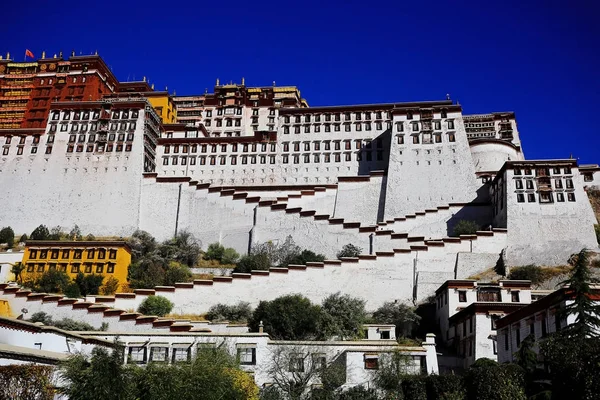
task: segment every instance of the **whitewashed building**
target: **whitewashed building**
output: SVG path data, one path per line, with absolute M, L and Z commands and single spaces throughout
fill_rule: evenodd
M 561 288 L 535 302 L 509 314 L 497 321 L 498 361 L 502 363 L 515 361 L 515 355 L 524 339 L 532 334 L 535 341 L 534 351 L 539 351 L 538 342 L 552 333 L 559 331 L 576 320 L 576 315 L 571 314 L 565 318 L 561 316 L 560 310 L 573 301 L 568 288 Z M 600 287 L 593 287 L 592 292 L 592 299 L 596 302 L 600 302 Z
M 445 347 L 453 350 L 458 357 L 462 359 L 461 367 L 467 368 L 479 358 L 497 359 L 498 349 L 496 330 L 496 323 L 502 317 L 531 303 L 531 281 L 502 280 L 497 283 L 480 283 L 473 280 L 452 280 L 445 283 L 436 292 L 436 319 L 441 332 L 441 339 Z

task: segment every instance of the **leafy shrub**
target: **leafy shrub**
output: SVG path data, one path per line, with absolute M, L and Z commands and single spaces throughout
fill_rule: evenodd
M 81 240 L 82 234 L 82 233 L 78 225 L 74 225 L 74 226 L 70 232 L 69 231 L 68 238 L 70 240 Z
M 162 317 L 170 313 L 174 305 L 171 301 L 166 298 L 162 296 L 157 296 L 153 295 L 146 298 L 139 306 L 138 311 L 139 312 L 145 315 L 153 315 Z
M 253 270 L 269 270 L 271 264 L 269 258 L 266 254 L 247 254 L 242 257 L 237 263 L 233 271 L 237 273 L 249 273 Z
M 225 249 L 223 245 L 219 243 L 213 243 L 208 246 L 207 250 L 204 255 L 204 259 L 211 260 L 216 260 L 220 262 L 223 256 Z
M 419 315 L 415 313 L 414 309 L 402 303 L 386 302 L 374 312 L 372 318 L 374 323 L 385 324 L 394 324 L 396 327 L 396 335 L 398 338 L 406 336 L 410 336 L 420 319 Z
M 498 364 L 497 362 L 487 358 L 481 358 L 476 361 L 467 371 L 464 378 L 467 391 L 467 399 L 471 400 L 494 399 L 506 399 L 523 400 L 526 398 L 524 388 L 523 371 L 515 364 Z
M 467 235 L 471 235 L 476 233 L 480 228 L 478 224 L 474 221 L 470 220 L 461 220 L 456 223 L 453 229 L 453 236 Z
M 75 283 L 76 283 L 79 289 L 81 296 L 94 295 L 99 294 L 99 290 L 102 285 L 104 278 L 102 275 L 98 275 L 94 274 L 84 275 L 83 273 L 79 272 L 75 279 Z
M 183 265 L 176 261 L 169 261 L 161 257 L 158 256 L 154 257 L 144 257 L 129 266 L 128 274 L 129 286 L 134 289 L 139 288 L 152 288 L 156 286 L 172 286 L 178 282 L 187 282 L 191 281 L 192 277 L 191 271 L 187 266 Z
M 380 399 L 376 391 L 377 390 L 365 388 L 364 386 L 356 386 L 344 391 L 339 395 L 339 400 L 376 400 Z
M 103 295 L 112 295 L 116 293 L 118 291 L 119 287 L 119 281 L 117 278 L 113 277 L 109 277 L 109 278 L 100 289 L 100 293 Z
M 338 259 L 340 259 L 344 257 L 357 257 L 361 254 L 363 249 L 352 244 L 347 244 L 343 246 L 343 247 L 336 255 Z
M 238 260 L 240 256 L 238 252 L 235 249 L 231 248 L 226 248 L 224 251 L 221 261 L 222 264 L 235 264 Z
M 59 226 L 54 226 L 50 231 L 48 238 L 50 240 L 61 240 L 62 238 L 67 236 L 63 231 L 62 233 L 62 228 Z
M 19 242 L 20 243 L 25 243 L 28 239 L 28 235 L 26 234 L 24 234 L 20 237 Z
M 96 331 L 98 330 L 91 325 L 81 321 L 77 321 L 69 318 L 63 318 L 63 319 L 54 321 L 51 316 L 44 312 L 35 312 L 31 317 L 29 321 L 34 323 L 39 322 L 43 323 L 44 325 L 53 326 L 68 331 Z
M 252 315 L 252 310 L 249 303 L 245 302 L 240 302 L 235 305 L 218 304 L 211 306 L 206 316 L 208 320 L 215 322 L 227 321 L 237 323 L 244 323 L 248 321 Z
M 12 248 L 14 245 L 14 232 L 12 228 L 10 227 L 5 227 L 0 230 L 0 244 L 2 243 L 6 243 L 8 247 L 8 248 Z
M 269 333 L 272 338 L 278 340 L 309 340 L 318 337 L 318 327 L 320 316 L 320 307 L 317 305 L 313 305 L 309 299 L 299 294 L 280 296 L 272 301 L 261 301 L 248 322 L 248 325 L 251 331 L 258 332 L 261 320 L 263 323 L 265 332 Z
M 42 224 L 36 228 L 35 229 L 31 234 L 30 237 L 31 240 L 47 240 L 51 234 L 46 226 Z
M 29 288 L 36 292 L 51 293 L 63 293 L 68 285 L 71 283 L 69 276 L 64 272 L 53 269 L 38 275 L 28 277 L 23 283 L 24 286 Z
M 286 267 L 289 265 L 303 265 L 309 262 L 322 262 L 325 260 L 325 256 L 321 254 L 317 254 L 310 250 L 304 249 L 300 253 L 288 255 L 285 259 L 282 260 L 280 267 Z
M 430 399 L 445 399 L 450 400 L 457 399 L 455 400 L 464 399 L 466 394 L 462 377 L 458 375 L 438 375 L 434 374 L 427 377 L 427 397 Z
M 54 372 L 53 366 L 47 366 L 28 364 L 23 365 L 10 365 L 0 366 L 0 398 L 5 399 L 21 399 L 52 400 L 54 397 L 54 386 L 52 379 Z
M 542 267 L 534 265 L 525 265 L 527 266 L 515 267 L 511 268 L 508 279 L 515 280 L 530 280 L 533 285 L 538 285 L 545 281 L 548 275 Z
M 354 298 L 348 295 L 343 295 L 338 292 L 327 297 L 322 304 L 319 326 L 320 338 L 326 340 L 338 335 L 341 339 L 358 338 L 362 335 L 362 325 L 366 322 L 367 314 L 365 310 L 365 301 L 359 298 Z

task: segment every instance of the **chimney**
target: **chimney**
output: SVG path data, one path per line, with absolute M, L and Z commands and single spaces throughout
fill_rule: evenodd
M 259 333 L 263 333 L 264 332 L 264 328 L 263 321 L 260 321 L 259 326 Z

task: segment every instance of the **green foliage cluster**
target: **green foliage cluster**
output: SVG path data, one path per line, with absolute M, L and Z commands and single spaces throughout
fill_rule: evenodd
M 49 293 L 63 293 L 68 297 L 75 298 L 90 295 L 97 295 L 104 279 L 102 275 L 78 273 L 75 279 L 72 281 L 66 272 L 52 269 L 38 275 L 31 275 L 23 282 L 23 286 L 27 287 L 36 292 Z
M 137 311 L 145 315 L 150 315 L 162 317 L 170 313 L 174 305 L 170 300 L 162 296 L 152 295 L 143 300 Z
M 40 322 L 45 325 L 52 326 L 68 331 L 103 331 L 107 329 L 107 325 L 103 325 L 100 329 L 96 329 L 91 325 L 81 321 L 77 321 L 69 318 L 65 318 L 58 320 L 53 320 L 52 316 L 51 316 L 44 312 L 37 312 L 31 315 L 29 322 Z
M 346 257 L 357 257 L 361 254 L 363 249 L 352 244 L 347 244 L 343 246 L 343 248 L 337 253 L 336 257 L 339 259 Z
M 285 242 L 281 244 L 275 244 L 271 242 L 255 245 L 249 254 L 240 258 L 233 272 L 249 273 L 253 270 L 267 270 L 273 266 L 284 267 L 295 264 L 305 264 L 308 262 L 321 262 L 325 260 L 325 256 L 306 249 L 302 249 L 294 243 L 291 235 L 287 237 Z
M 457 237 L 461 235 L 469 235 L 476 234 L 477 231 L 480 230 L 480 226 L 474 221 L 470 220 L 459 220 L 456 224 L 453 229 L 453 236 Z
M 211 306 L 205 318 L 214 322 L 221 322 L 226 321 L 234 323 L 246 323 L 252 315 L 252 309 L 249 303 L 245 302 L 240 302 L 235 305 L 218 304 Z
M 366 311 L 364 300 L 340 293 L 336 293 L 329 296 L 319 305 L 314 304 L 307 298 L 299 294 L 288 295 L 279 297 L 271 301 L 261 301 L 248 321 L 250 331 L 258 331 L 261 320 L 265 331 L 273 338 L 284 340 L 305 340 L 358 339 L 364 336 L 362 328 L 367 322 L 386 324 L 396 324 L 398 338 L 411 337 L 420 320 L 420 316 L 416 314 L 415 309 L 403 304 L 390 302 L 383 305 L 372 314 L 371 318 Z
M 14 239 L 15 235 L 13 229 L 9 226 L 10 227 L 5 227 L 0 230 L 0 244 L 6 243 L 9 249 L 13 247 L 14 245 Z
M 516 267 L 511 268 L 507 279 L 516 280 L 530 280 L 532 283 L 532 285 L 538 285 L 542 283 L 549 278 L 549 274 L 542 267 L 534 265 L 528 265 L 524 266 Z
M 84 237 L 82 234 L 81 230 L 76 224 L 68 233 L 64 232 L 61 226 L 56 226 L 50 229 L 45 225 L 42 224 L 37 227 L 34 230 L 28 238 L 27 235 L 23 235 L 19 241 L 24 242 L 29 239 L 32 240 L 95 240 L 95 236 L 91 233 Z
M 411 337 L 417 327 L 421 317 L 416 313 L 414 308 L 402 303 L 392 302 L 386 302 L 375 311 L 372 316 L 372 322 L 382 324 L 396 324 L 396 335 L 398 338 L 407 337 Z
M 0 366 L 0 399 L 52 400 L 55 393 L 53 383 L 53 367 L 47 366 L 27 364 L 21 365 L 8 365 Z
M 207 260 L 215 260 L 222 264 L 228 265 L 235 264 L 238 260 L 240 256 L 233 248 L 225 248 L 222 244 L 218 243 L 213 243 L 208 246 L 207 250 L 204 254 L 203 258 Z
M 197 264 L 201 253 L 200 245 L 191 234 L 184 232 L 179 233 L 176 237 L 160 244 L 147 232 L 138 230 L 127 241 L 132 250 L 132 263 L 129 268 L 128 273 L 129 286 L 134 289 L 139 288 L 151 288 L 162 285 L 171 286 L 178 282 L 188 282 L 192 280 L 192 275 L 189 268 Z
M 234 358 L 221 348 L 199 352 L 197 357 L 193 362 L 168 365 L 152 363 L 144 367 L 133 365 L 122 365 L 122 350 L 117 349 L 111 353 L 101 348 L 95 348 L 90 359 L 80 354 L 72 356 L 60 366 L 61 378 L 65 381 L 60 391 L 71 400 L 163 400 L 178 399 L 201 400 L 258 400 L 258 389 L 247 374 L 240 370 Z

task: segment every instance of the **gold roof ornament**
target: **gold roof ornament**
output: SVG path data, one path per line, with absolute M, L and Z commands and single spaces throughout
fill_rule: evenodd
M 146 82 L 146 76 L 143 76 L 143 82 Z
M 154 82 L 151 86 L 151 88 L 153 91 L 155 87 Z
M 40 58 L 45 59 L 46 55 L 45 51 L 42 51 L 42 57 Z
M 10 60 L 10 54 L 8 51 L 7 54 L 6 59 L 9 60 Z
M 220 82 L 219 78 L 217 78 L 216 81 L 216 86 L 219 86 Z

